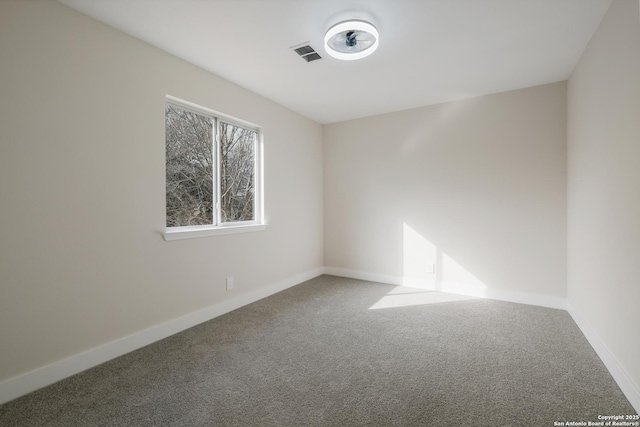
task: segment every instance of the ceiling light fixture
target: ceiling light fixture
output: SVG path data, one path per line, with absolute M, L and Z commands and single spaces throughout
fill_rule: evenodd
M 370 55 L 377 49 L 379 42 L 379 37 L 377 29 L 371 24 L 367 22 L 358 20 L 351 20 L 338 23 L 330 28 L 325 35 L 324 39 L 325 49 L 328 54 L 335 58 L 343 60 L 354 60 L 363 58 Z

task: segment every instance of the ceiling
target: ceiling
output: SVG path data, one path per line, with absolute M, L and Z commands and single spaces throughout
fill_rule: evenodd
M 65 4 L 321 123 L 329 123 L 565 80 L 569 77 L 579 58 L 610 4 L 612 0 L 58 0 Z M 376 26 L 380 34 L 380 46 L 372 56 L 356 61 L 340 61 L 324 53 L 323 38 L 327 28 L 340 21 L 353 18 L 367 20 Z M 323 58 L 308 64 L 289 48 L 307 41 Z

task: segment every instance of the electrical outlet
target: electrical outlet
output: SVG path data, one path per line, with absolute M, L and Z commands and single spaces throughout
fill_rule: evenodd
M 233 290 L 234 288 L 234 278 L 232 277 L 227 277 L 226 280 L 226 290 L 229 291 Z

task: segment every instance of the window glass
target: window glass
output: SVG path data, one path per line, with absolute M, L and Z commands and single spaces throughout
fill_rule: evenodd
M 166 226 L 171 227 L 214 224 L 213 133 L 214 124 L 212 118 L 208 117 L 167 104 L 166 109 Z
M 256 131 L 221 122 L 220 127 L 220 213 L 222 222 L 250 221 L 255 219 L 255 156 L 257 136 Z

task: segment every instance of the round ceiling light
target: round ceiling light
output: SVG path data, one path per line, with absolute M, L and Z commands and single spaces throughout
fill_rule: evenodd
M 332 57 L 343 60 L 354 60 L 363 58 L 370 55 L 377 49 L 379 42 L 379 37 L 377 29 L 371 24 L 364 21 L 352 20 L 338 23 L 330 28 L 325 35 L 324 41 L 326 52 Z

